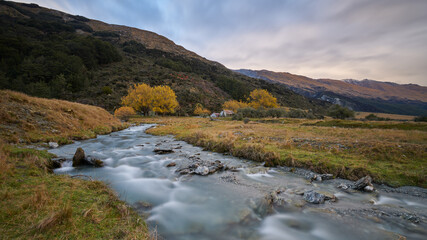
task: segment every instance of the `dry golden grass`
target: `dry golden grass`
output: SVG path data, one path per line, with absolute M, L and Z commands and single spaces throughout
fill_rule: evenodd
M 132 119 L 137 122 L 157 123 L 161 125 L 148 131 L 149 133 L 163 135 L 172 134 L 184 140 L 207 149 L 219 152 L 227 152 L 235 156 L 242 157 L 258 161 L 265 161 L 267 165 L 283 165 L 308 168 L 323 173 L 332 173 L 339 177 L 355 180 L 367 174 L 371 174 L 376 182 L 384 182 L 394 186 L 403 185 L 414 185 L 427 187 L 427 154 L 425 150 L 427 145 L 427 136 L 425 131 L 413 130 L 377 129 L 330 127 L 307 126 L 306 123 L 313 123 L 313 120 L 278 119 L 271 119 L 273 123 L 261 123 L 253 121 L 247 124 L 240 121 L 213 121 L 201 118 L 184 118 L 170 117 L 168 118 L 150 118 Z
M 408 115 L 391 114 L 383 113 L 365 112 L 357 112 L 355 116 L 356 119 L 365 119 L 365 117 L 371 114 L 373 114 L 377 116 L 378 117 L 394 120 L 412 121 L 416 117 Z
M 0 125 L 1 137 L 7 141 L 15 143 L 24 142 L 28 143 L 32 142 L 47 141 L 51 140 L 66 143 L 68 138 L 90 138 L 97 134 L 104 134 L 125 127 L 120 121 L 102 108 L 88 105 L 53 99 L 46 99 L 33 97 L 20 93 L 7 90 L 0 90 Z

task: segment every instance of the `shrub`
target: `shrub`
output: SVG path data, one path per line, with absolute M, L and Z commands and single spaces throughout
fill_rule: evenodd
M 112 94 L 113 91 L 112 90 L 109 86 L 105 86 L 102 88 L 102 92 L 107 95 L 110 94 Z
M 130 118 L 129 117 L 136 114 L 134 109 L 130 107 L 121 107 L 117 109 L 116 109 L 114 113 L 114 116 L 118 117 L 118 118 L 126 121 Z
M 339 105 L 333 105 L 328 109 L 328 113 L 327 115 L 332 117 L 336 119 L 340 119 L 353 118 L 355 115 L 354 111 L 351 110 L 347 108 L 343 107 Z
M 427 122 L 427 116 L 417 116 L 419 117 L 415 117 L 414 120 L 416 122 Z
M 243 121 L 245 124 L 249 123 L 250 120 L 248 118 L 244 118 Z

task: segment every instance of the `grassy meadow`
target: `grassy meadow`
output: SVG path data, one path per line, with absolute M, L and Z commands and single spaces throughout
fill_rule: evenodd
M 248 123 L 223 119 L 216 121 L 212 121 L 207 118 L 184 117 L 166 117 L 164 118 L 134 118 L 130 120 L 137 123 L 156 123 L 160 125 L 148 130 L 149 133 L 159 135 L 173 135 L 180 139 L 213 151 L 228 153 L 238 157 L 242 157 L 265 163 L 269 166 L 283 165 L 306 168 L 321 173 L 331 173 L 338 177 L 355 180 L 368 174 L 378 183 L 385 183 L 392 186 L 413 185 L 427 188 L 427 134 L 426 123 L 376 122 L 369 122 L 325 120 L 326 121 L 294 119 L 253 119 Z M 354 122 L 366 124 L 372 124 L 368 127 L 354 126 Z M 353 123 L 351 127 L 344 126 L 348 123 Z

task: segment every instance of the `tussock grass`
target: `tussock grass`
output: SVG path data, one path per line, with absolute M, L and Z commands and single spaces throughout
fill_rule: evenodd
M 306 168 L 321 173 L 331 173 L 338 177 L 355 180 L 368 174 L 372 176 L 375 182 L 388 184 L 392 186 L 411 185 L 427 187 L 427 136 L 424 131 L 414 129 L 411 123 L 401 123 L 404 129 L 387 129 L 375 128 L 369 129 L 361 127 L 348 128 L 334 127 L 321 127 L 312 124 L 318 120 L 288 119 L 267 119 L 262 123 L 255 120 L 247 124 L 240 121 L 211 121 L 201 118 L 185 118 L 171 117 L 167 118 L 132 118 L 133 122 L 155 123 L 162 124 L 147 131 L 157 135 L 174 134 L 177 138 L 213 151 L 230 153 L 235 156 L 265 162 L 267 166 L 283 165 Z M 423 129 L 427 127 L 426 123 L 419 123 L 415 129 Z M 384 124 L 396 124 L 391 121 Z M 351 121 L 359 124 L 364 122 Z
M 152 239 L 145 223 L 137 214 L 123 202 L 118 197 L 107 185 L 99 181 L 88 181 L 77 179 L 64 175 L 57 175 L 50 173 L 49 164 L 51 155 L 45 151 L 40 151 L 32 149 L 23 149 L 0 143 L 0 165 L 1 169 L 0 176 L 0 225 L 1 239 Z
M 61 144 L 70 143 L 69 139 L 83 139 L 92 138 L 99 134 L 104 134 L 126 127 L 119 120 L 103 109 L 98 107 L 88 105 L 53 99 L 46 99 L 33 97 L 20 93 L 7 90 L 0 90 L 0 136 L 6 141 L 10 143 L 29 143 L 55 141 Z

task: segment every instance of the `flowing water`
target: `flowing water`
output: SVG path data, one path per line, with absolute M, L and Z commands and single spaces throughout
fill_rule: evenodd
M 396 189 L 376 185 L 377 191 L 372 193 L 339 190 L 336 185 L 348 181 L 337 179 L 311 183 L 302 175 L 289 172 L 287 168 L 264 168 L 262 164 L 207 151 L 167 136 L 155 136 L 146 134 L 145 130 L 154 125 L 141 125 L 110 134 L 60 147 L 49 151 L 61 157 L 71 159 L 76 149 L 81 146 L 88 155 L 104 160 L 106 166 L 101 168 L 86 167 L 72 168 L 70 162 L 64 162 L 61 168 L 57 169 L 56 173 L 73 175 L 82 174 L 109 183 L 119 196 L 145 216 L 150 227 L 156 228 L 161 237 L 167 239 L 359 239 L 399 239 L 400 235 L 412 239 L 427 239 L 427 193 L 425 189 L 408 187 Z M 196 158 L 212 162 L 218 160 L 230 167 L 235 167 L 236 171 L 221 171 L 208 176 L 190 175 L 181 175 L 175 171 Z M 320 204 L 311 204 L 304 201 L 301 193 L 310 189 L 335 194 L 339 201 Z M 156 148 L 165 148 L 174 149 L 174 153 L 159 155 L 152 151 Z M 277 201 L 272 206 L 268 200 L 272 193 Z M 165 166 L 172 162 L 177 164 L 172 167 Z

